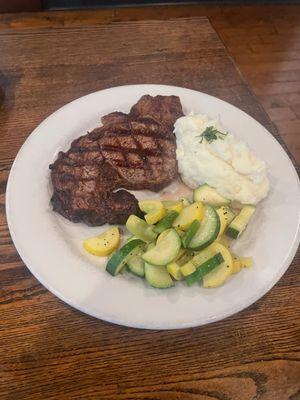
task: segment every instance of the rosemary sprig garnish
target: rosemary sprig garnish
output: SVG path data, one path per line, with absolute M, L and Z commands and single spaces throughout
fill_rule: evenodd
M 213 126 L 209 126 L 197 137 L 200 137 L 200 143 L 202 143 L 204 139 L 205 138 L 208 143 L 212 143 L 215 140 L 219 139 L 224 140 L 222 136 L 226 136 L 228 133 L 229 132 L 223 133 L 219 131 L 214 127 Z

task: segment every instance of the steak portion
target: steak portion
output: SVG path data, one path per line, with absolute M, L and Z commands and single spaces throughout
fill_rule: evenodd
M 131 109 L 130 114 L 129 114 L 131 118 L 135 118 L 146 117 L 150 118 L 161 124 L 163 124 L 173 131 L 173 126 L 177 118 L 181 117 L 183 115 L 182 106 L 179 97 L 175 96 L 162 96 L 160 95 L 153 97 L 149 95 L 144 95 Z
M 121 185 L 123 188 L 135 190 L 146 189 L 157 191 L 169 184 L 173 180 L 177 173 L 175 136 L 170 130 L 152 120 L 146 119 L 131 120 L 126 127 L 123 125 L 114 125 L 112 130 L 107 130 L 105 135 L 98 139 L 102 154 L 105 159 L 122 180 Z
M 89 225 L 101 225 L 107 222 L 111 224 L 120 223 L 125 223 L 130 214 L 138 214 L 138 203 L 135 197 L 124 189 L 138 190 L 145 189 L 157 191 L 169 184 L 177 176 L 176 151 L 175 137 L 172 131 L 175 120 L 183 115 L 179 98 L 174 96 L 143 96 L 128 115 L 120 112 L 114 112 L 102 117 L 103 126 L 73 141 L 70 148 L 67 152 L 60 152 L 55 162 L 50 166 L 52 183 L 54 191 L 51 200 L 54 210 L 73 222 L 83 222 Z M 156 98 L 159 106 L 167 110 L 165 114 L 159 116 Z
M 121 123 L 125 123 L 129 121 L 129 117 L 127 114 L 120 112 L 113 112 L 111 113 L 106 115 L 101 118 L 101 121 L 103 125 L 111 125 Z

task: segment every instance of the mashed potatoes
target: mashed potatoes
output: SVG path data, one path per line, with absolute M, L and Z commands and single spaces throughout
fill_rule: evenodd
M 243 204 L 256 204 L 261 200 L 266 197 L 269 189 L 269 182 L 266 172 L 266 166 L 264 162 L 255 157 L 244 142 L 238 140 L 230 133 L 226 134 L 216 121 L 209 121 L 206 115 L 193 114 L 177 119 L 175 126 L 175 132 L 177 144 L 177 158 L 179 170 L 182 179 L 190 188 L 196 188 L 201 184 L 206 183 L 215 188 L 223 196 L 231 200 L 235 200 Z M 213 131 L 212 135 L 203 135 L 203 133 L 211 132 Z

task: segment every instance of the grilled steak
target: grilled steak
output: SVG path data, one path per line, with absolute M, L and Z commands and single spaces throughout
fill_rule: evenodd
M 153 97 L 149 95 L 145 95 L 132 107 L 129 115 L 133 118 L 146 117 L 150 118 L 158 122 L 158 123 L 166 125 L 173 131 L 173 126 L 177 118 L 183 115 L 182 106 L 180 100 L 177 96 L 162 96 L 160 95 Z
M 129 114 L 115 112 L 102 117 L 103 126 L 73 141 L 70 148 L 67 152 L 60 152 L 55 162 L 50 167 L 54 192 L 51 200 L 54 210 L 73 222 L 83 222 L 90 225 L 101 225 L 105 223 L 125 223 L 129 215 L 138 213 L 137 199 L 130 193 L 120 188 L 136 190 L 142 189 L 159 190 L 171 182 L 177 174 L 175 137 L 171 130 L 176 119 L 182 115 L 180 100 L 174 96 L 143 96 L 139 102 L 134 106 Z M 158 106 L 165 110 L 164 114 L 158 114 Z
M 129 118 L 130 117 L 126 114 L 121 112 L 113 112 L 111 113 L 106 115 L 101 118 L 101 121 L 103 125 L 110 125 L 120 123 L 124 123 L 128 122 Z
M 99 139 L 99 143 L 103 157 L 111 165 L 112 169 L 118 173 L 122 180 L 121 186 L 128 189 L 138 190 L 140 189 L 159 190 L 173 180 L 177 173 L 176 160 L 176 150 L 175 137 L 171 131 L 152 120 L 132 120 L 126 125 L 114 125 L 112 129 Z

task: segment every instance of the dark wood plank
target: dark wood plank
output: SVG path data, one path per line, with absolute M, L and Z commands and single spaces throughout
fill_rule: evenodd
M 116 85 L 132 83 L 161 83 L 178 85 L 204 91 L 229 101 L 248 112 L 276 134 L 275 129 L 230 59 L 218 37 L 206 19 L 192 19 L 115 23 L 110 25 L 27 30 L 0 30 L 0 85 L 5 93 L 4 102 L 0 110 L 0 207 L 0 245 L 1 323 L 0 327 L 1 353 L 0 374 L 1 378 L 0 397 L 7 400 L 63 399 L 139 399 L 262 400 L 294 400 L 299 397 L 300 355 L 299 309 L 300 305 L 299 253 L 283 278 L 263 299 L 237 315 L 209 326 L 179 331 L 146 331 L 120 327 L 90 318 L 64 304 L 39 284 L 19 258 L 10 239 L 4 216 L 5 185 L 11 163 L 21 145 L 37 123 L 63 104 L 89 92 Z
M 10 1 L 4 0 L 0 0 L 0 13 L 18 12 L 39 11 L 42 9 L 42 1 L 40 0 L 8 0 Z
M 300 72 L 298 63 L 293 62 L 299 59 L 300 41 L 299 37 L 300 15 L 300 5 L 290 5 L 268 4 L 266 5 L 189 5 L 131 8 L 125 8 L 54 12 L 30 14 L 25 13 L 11 15 L 7 14 L 0 17 L 0 29 L 13 28 L 25 29 L 35 27 L 76 26 L 101 24 L 114 21 L 157 19 L 166 19 L 178 17 L 203 16 L 208 16 L 211 22 L 253 90 L 271 118 L 276 112 L 281 113 L 280 108 L 287 107 L 291 110 L 299 108 L 300 102 L 300 93 L 299 80 Z M 273 121 L 286 144 L 299 165 L 300 162 L 300 137 L 297 129 L 291 130 L 285 127 L 289 125 L 277 125 L 277 119 Z M 292 87 L 288 93 L 275 93 L 272 86 L 270 91 L 267 83 L 276 83 L 283 82 Z M 288 124 L 294 118 L 293 113 L 285 113 L 284 121 Z M 296 119 L 300 119 L 299 114 L 296 113 Z
M 74 28 L 66 30 L 57 28 L 50 31 L 26 31 L 21 35 L 14 31 L 0 31 L 0 52 L 5 55 L 0 62 L 1 73 L 0 84 L 5 94 L 4 104 L 0 117 L 4 137 L 10 145 L 9 149 L 0 148 L 0 160 L 13 159 L 20 145 L 39 121 L 64 104 L 87 93 L 112 86 L 135 83 L 157 83 L 172 84 L 204 91 L 237 105 L 253 116 L 272 130 L 271 124 L 257 102 L 253 100 L 248 88 L 244 83 L 226 54 L 223 46 L 214 32 L 203 22 L 189 26 L 190 19 L 180 25 L 182 29 L 178 29 L 176 20 L 161 24 L 151 22 L 135 23 L 106 26 L 101 29 L 94 27 Z M 22 123 L 23 128 L 21 135 L 12 135 L 11 131 L 19 121 L 17 117 L 21 112 L 24 116 Z M 160 27 L 162 37 L 159 44 L 151 37 L 156 26 Z M 13 95 L 13 110 L 8 105 Z M 21 53 L 19 48 L 26 48 L 27 52 Z M 19 96 L 14 96 L 17 87 Z M 191 48 L 186 50 L 187 42 Z M 78 51 L 78 45 L 83 47 Z M 198 69 L 201 73 L 195 74 Z

